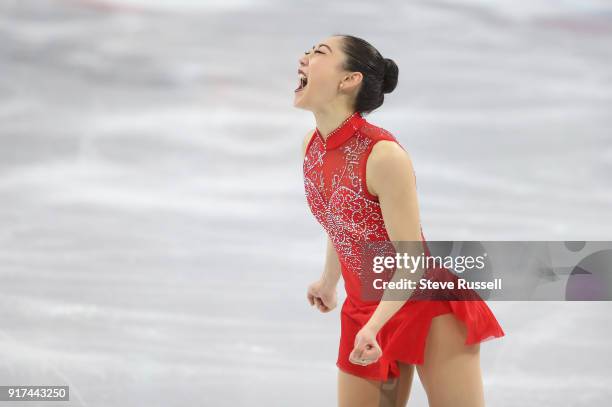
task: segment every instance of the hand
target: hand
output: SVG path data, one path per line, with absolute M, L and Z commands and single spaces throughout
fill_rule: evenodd
M 337 294 L 335 285 L 327 285 L 323 280 L 319 280 L 309 285 L 307 292 L 307 298 L 312 307 L 316 305 L 320 312 L 326 313 L 334 309 L 337 304 Z
M 382 355 L 382 350 L 378 344 L 376 338 L 376 331 L 372 329 L 367 325 L 358 332 L 355 338 L 354 348 L 349 356 L 349 361 L 354 364 L 365 366 L 377 362 Z

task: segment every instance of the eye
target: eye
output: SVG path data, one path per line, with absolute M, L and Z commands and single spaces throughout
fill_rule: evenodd
M 315 50 L 314 53 L 315 53 L 326 54 L 318 50 Z M 305 51 L 304 53 L 305 55 L 309 55 L 310 53 L 309 51 Z

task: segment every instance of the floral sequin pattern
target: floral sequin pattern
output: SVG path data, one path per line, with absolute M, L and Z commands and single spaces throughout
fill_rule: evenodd
M 361 274 L 363 242 L 389 240 L 379 203 L 367 197 L 364 192 L 365 181 L 362 176 L 366 158 L 365 154 L 373 141 L 358 131 L 346 143 L 333 152 L 327 151 L 321 138 L 316 136 L 309 147 L 304 160 L 304 184 L 307 201 L 312 213 L 327 232 L 339 256 L 340 260 L 351 273 Z

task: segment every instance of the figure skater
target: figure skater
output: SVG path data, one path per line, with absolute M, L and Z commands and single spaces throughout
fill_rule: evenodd
M 425 241 L 420 222 L 415 176 L 410 156 L 390 132 L 367 121 L 365 116 L 383 104 L 384 96 L 394 90 L 398 81 L 398 68 L 394 61 L 384 57 L 366 40 L 350 35 L 334 34 L 307 50 L 299 59 L 299 84 L 295 91 L 293 106 L 313 112 L 316 127 L 306 133 L 303 144 L 303 166 L 305 194 L 311 211 L 328 235 L 324 270 L 320 278 L 307 288 L 307 298 L 310 304 L 326 314 L 337 306 L 336 286 L 342 275 L 347 296 L 340 311 L 341 332 L 337 362 L 338 372 L 338 405 L 342 407 L 405 406 L 408 402 L 415 366 L 431 407 L 484 407 L 484 395 L 480 364 L 480 342 L 505 335 L 485 301 L 366 301 L 360 295 L 360 259 L 365 241 Z

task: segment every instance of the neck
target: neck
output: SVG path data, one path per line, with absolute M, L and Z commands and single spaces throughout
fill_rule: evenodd
M 336 109 L 328 111 L 322 111 L 314 112 L 315 119 L 317 128 L 322 137 L 326 140 L 330 133 L 338 127 L 349 117 L 355 112 L 347 108 L 342 109 Z

